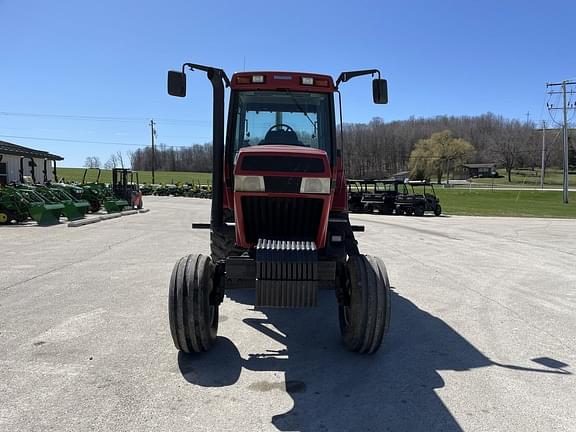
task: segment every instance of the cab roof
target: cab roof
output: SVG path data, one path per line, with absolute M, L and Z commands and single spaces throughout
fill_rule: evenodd
M 302 72 L 263 71 L 245 72 L 236 73 L 232 76 L 231 83 L 232 90 L 277 90 L 286 89 L 294 91 L 325 93 L 331 93 L 335 91 L 334 83 L 331 76 L 319 74 Z

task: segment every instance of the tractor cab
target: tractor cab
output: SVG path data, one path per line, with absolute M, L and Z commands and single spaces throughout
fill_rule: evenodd
M 186 352 L 208 351 L 216 337 L 218 305 L 223 301 L 225 289 L 244 287 L 255 289 L 255 307 L 310 307 L 316 305 L 318 287 L 334 288 L 340 305 L 341 328 L 346 346 L 354 351 L 371 353 L 378 349 L 389 322 L 389 286 L 385 268 L 379 259 L 361 255 L 353 233 L 364 228 L 351 226 L 349 219 L 346 181 L 343 170 L 343 149 L 338 149 L 334 95 L 339 93 L 338 86 L 355 77 L 367 75 L 378 75 L 372 82 L 373 101 L 378 104 L 387 103 L 387 84 L 377 69 L 343 72 L 335 82 L 329 75 L 297 72 L 244 72 L 234 74 L 230 80 L 222 69 L 185 62 L 181 71 L 168 71 L 168 94 L 181 97 L 186 95 L 186 69 L 204 71 L 213 88 L 213 159 L 211 216 L 210 221 L 211 257 L 196 253 L 183 258 L 175 265 L 170 285 L 169 314 L 173 340 L 177 348 Z M 230 88 L 228 124 L 224 126 L 224 87 Z M 206 228 L 208 224 L 193 224 L 193 228 Z

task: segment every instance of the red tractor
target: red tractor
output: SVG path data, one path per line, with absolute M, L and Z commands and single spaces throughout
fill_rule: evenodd
M 231 81 L 221 69 L 186 62 L 180 71 L 168 71 L 168 94 L 181 97 L 186 95 L 186 69 L 204 71 L 213 87 L 213 184 L 210 224 L 193 224 L 193 228 L 210 228 L 211 256 L 193 254 L 179 259 L 172 272 L 169 289 L 169 316 L 172 338 L 177 349 L 187 353 L 208 351 L 216 339 L 218 324 L 218 310 L 227 289 L 255 288 L 255 307 L 297 308 L 316 306 L 319 288 L 334 288 L 339 306 L 340 326 L 344 344 L 350 350 L 363 353 L 373 353 L 379 348 L 390 322 L 390 287 L 385 266 L 379 258 L 360 254 L 354 232 L 364 228 L 351 225 L 348 216 L 347 186 L 343 170 L 342 151 L 337 146 L 334 94 L 339 94 L 338 85 L 358 76 L 375 74 L 379 77 L 373 80 L 373 101 L 378 104 L 387 103 L 387 84 L 377 69 L 343 72 L 335 82 L 327 75 L 287 72 L 245 72 L 233 74 Z M 224 139 L 224 86 L 231 88 L 226 135 Z

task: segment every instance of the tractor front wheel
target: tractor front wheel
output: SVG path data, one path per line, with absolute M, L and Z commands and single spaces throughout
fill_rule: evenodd
M 94 201 L 90 201 L 90 205 L 89 209 L 91 213 L 95 213 L 99 211 L 101 208 L 101 204 L 99 200 L 92 200 Z
M 218 320 L 218 304 L 213 304 L 211 297 L 214 289 L 213 282 L 214 269 L 210 257 L 202 255 L 193 254 L 182 258 L 175 265 L 171 277 L 169 289 L 169 315 L 170 327 L 173 341 L 177 349 L 187 353 L 208 351 L 212 346 L 217 336 Z
M 8 212 L 0 211 L 0 225 L 8 224 L 10 223 L 12 219 L 10 214 Z
M 380 348 L 384 335 L 389 327 L 391 306 L 390 301 L 390 287 L 385 266 L 379 258 L 362 255 L 351 256 L 346 264 L 347 274 L 345 292 L 346 296 L 345 303 L 340 305 L 339 312 L 340 328 L 344 344 L 349 350 L 362 353 L 374 353 Z

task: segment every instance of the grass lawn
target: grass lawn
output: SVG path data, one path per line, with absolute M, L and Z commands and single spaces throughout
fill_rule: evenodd
M 197 184 L 210 184 L 212 173 L 186 172 L 177 172 L 155 171 L 155 184 L 174 184 L 178 182 L 183 183 L 185 182 Z M 57 170 L 58 177 L 70 182 L 81 182 L 85 168 L 62 168 L 58 167 Z M 152 183 L 152 178 L 151 171 L 138 171 L 139 179 L 139 183 Z M 107 183 L 111 183 L 112 179 L 112 174 L 111 170 L 103 170 L 101 171 L 100 182 Z M 91 169 L 87 172 L 86 181 L 91 182 L 95 181 L 97 176 L 97 170 Z
M 511 176 L 512 182 L 508 182 L 508 179 L 505 170 L 501 169 L 498 171 L 503 177 L 493 179 L 489 178 L 475 178 L 468 180 L 474 183 L 479 183 L 485 185 L 504 186 L 511 186 L 540 187 L 540 170 L 538 169 L 533 171 L 529 169 L 518 169 L 512 170 L 512 174 Z M 545 174 L 544 183 L 545 187 L 558 188 L 562 187 L 563 181 L 563 177 L 562 170 L 554 169 L 548 169 Z M 569 185 L 576 185 L 576 174 L 569 174 Z
M 534 191 L 490 190 L 448 189 L 436 188 L 436 192 L 440 198 L 443 212 L 450 215 L 509 216 L 576 218 L 576 192 L 570 192 L 569 197 L 570 203 L 565 206 L 562 202 L 562 192 L 550 191 Z M 156 183 L 171 184 L 178 182 L 184 182 L 206 184 L 211 184 L 211 173 L 156 171 L 155 176 Z M 58 177 L 64 177 L 66 181 L 81 181 L 85 168 L 58 168 Z M 139 171 L 139 177 L 140 183 L 151 183 L 151 171 Z M 111 170 L 102 170 L 100 181 L 106 183 L 111 182 Z M 96 179 L 96 170 L 89 170 L 86 180 L 90 182 Z M 504 184 L 508 184 L 507 179 L 494 179 Z M 561 183 L 561 174 L 552 172 L 551 175 L 559 176 Z M 480 179 L 485 182 L 492 179 Z M 572 184 L 576 184 L 575 178 Z
M 443 210 L 446 214 L 461 215 L 498 216 L 543 217 L 576 218 L 576 192 L 569 193 L 569 204 L 562 204 L 562 192 L 550 191 L 471 190 L 443 189 L 438 188 L 436 192 L 440 199 Z

